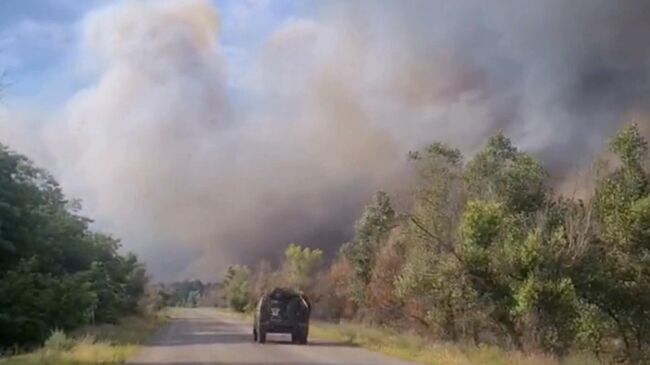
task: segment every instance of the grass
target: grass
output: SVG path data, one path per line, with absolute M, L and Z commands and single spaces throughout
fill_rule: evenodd
M 221 314 L 226 316 L 244 321 L 252 321 L 253 319 L 253 313 L 251 312 L 237 312 L 233 310 L 225 308 L 215 308 L 216 311 Z
M 75 332 L 67 337 L 59 331 L 55 331 L 44 347 L 34 352 L 0 359 L 0 365 L 92 365 L 96 364 L 109 365 L 124 364 L 126 360 L 134 355 L 142 343 L 149 339 L 152 335 L 166 319 L 166 315 L 160 315 L 146 318 L 134 317 L 126 318 L 116 325 L 104 325 L 93 327 L 88 327 Z
M 420 336 L 405 333 L 401 333 L 385 328 L 371 327 L 354 323 L 343 323 L 337 324 L 311 320 L 310 325 L 310 337 L 347 344 L 373 350 L 391 356 L 428 365 L 590 365 L 599 364 L 599 360 L 588 354 L 576 354 L 560 359 L 538 354 L 526 354 L 514 351 L 507 351 L 494 346 L 463 346 L 458 344 L 431 342 Z M 249 313 L 238 313 L 218 308 L 219 312 L 234 318 L 251 321 L 253 316 Z
M 437 343 L 429 341 L 420 336 L 396 332 L 389 329 L 369 327 L 360 324 L 350 323 L 335 324 L 319 322 L 315 322 L 310 327 L 310 333 L 315 337 L 349 344 L 365 348 L 403 359 L 430 365 L 593 365 L 599 363 L 592 355 L 578 354 L 559 359 L 544 355 L 536 354 L 526 354 L 514 351 L 507 351 L 494 346 L 466 346 L 450 343 Z

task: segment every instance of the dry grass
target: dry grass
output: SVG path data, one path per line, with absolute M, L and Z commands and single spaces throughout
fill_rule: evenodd
M 526 354 L 512 351 L 508 351 L 492 346 L 465 346 L 449 343 L 432 343 L 419 336 L 396 332 L 389 329 L 370 327 L 353 323 L 346 323 L 336 324 L 318 321 L 310 321 L 310 337 L 339 342 L 361 347 L 380 352 L 390 356 L 430 365 L 592 365 L 599 364 L 598 360 L 589 354 L 576 354 L 560 359 L 538 354 Z M 248 313 L 237 313 L 222 309 L 217 309 L 220 313 L 243 320 L 252 321 L 252 315 Z
M 92 365 L 96 364 L 109 365 L 124 364 L 126 360 L 135 354 L 141 344 L 146 341 L 167 318 L 165 314 L 147 318 L 134 317 L 125 319 L 117 325 L 106 325 L 85 328 L 72 334 L 72 346 L 67 350 L 44 348 L 31 353 L 0 359 L 0 365 Z
M 315 322 L 310 325 L 310 332 L 314 337 L 351 344 L 383 353 L 388 355 L 429 365 L 593 365 L 599 363 L 593 356 L 578 354 L 559 359 L 537 354 L 525 354 L 518 352 L 508 351 L 492 346 L 465 346 L 449 343 L 432 343 L 419 336 L 395 332 L 388 329 L 367 327 L 359 324 L 348 323 L 336 324 Z

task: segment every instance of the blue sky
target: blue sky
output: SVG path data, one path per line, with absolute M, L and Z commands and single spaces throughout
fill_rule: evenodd
M 84 66 L 79 64 L 77 42 L 79 23 L 87 13 L 112 3 L 108 0 L 1 0 L 0 5 L 0 71 L 5 73 L 6 103 L 45 110 L 54 109 L 89 82 L 92 76 L 79 71 Z M 273 30 L 287 20 L 313 12 L 316 7 L 314 1 L 297 2 L 286 0 L 212 0 L 221 15 L 221 28 L 220 42 L 230 69 L 236 77 L 238 68 L 244 67 Z

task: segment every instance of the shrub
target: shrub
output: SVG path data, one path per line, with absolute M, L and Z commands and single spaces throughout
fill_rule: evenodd
M 59 329 L 55 329 L 57 330 L 53 330 L 47 340 L 46 340 L 44 345 L 45 349 L 55 351 L 63 351 L 71 349 L 74 345 L 74 340 L 66 335 L 65 332 Z

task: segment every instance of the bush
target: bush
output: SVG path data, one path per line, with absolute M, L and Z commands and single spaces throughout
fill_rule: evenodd
M 74 340 L 66 335 L 65 332 L 59 329 L 55 329 L 57 330 L 53 330 L 47 340 L 45 341 L 44 348 L 48 350 L 57 351 L 63 351 L 71 349 L 74 345 Z
M 236 265 L 228 268 L 224 282 L 224 297 L 228 303 L 229 307 L 239 312 L 244 312 L 249 304 L 249 289 L 251 273 L 247 266 Z

